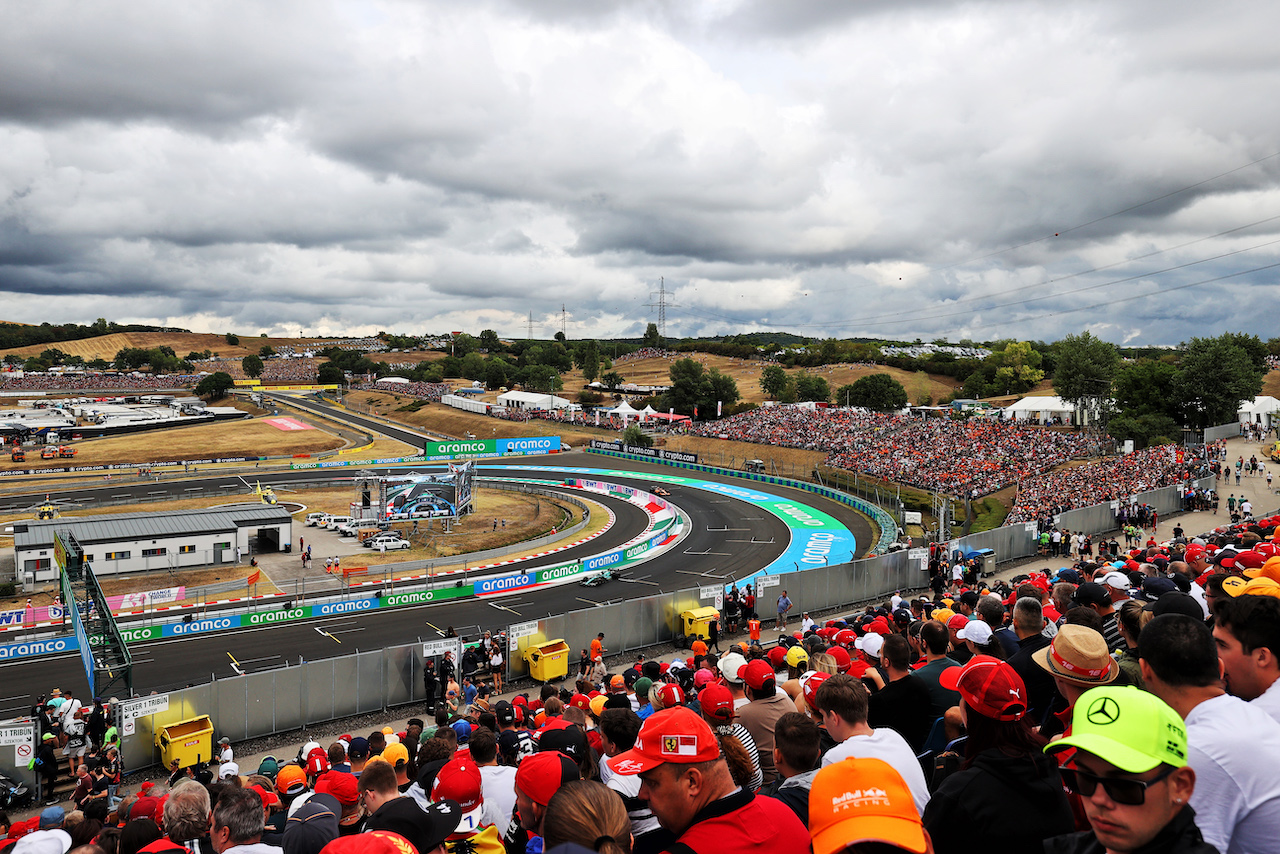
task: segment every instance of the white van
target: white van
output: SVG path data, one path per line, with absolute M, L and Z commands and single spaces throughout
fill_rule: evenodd
M 341 526 L 351 522 L 351 517 L 343 515 L 344 516 L 333 515 L 328 517 L 325 526 L 328 530 L 335 531 Z
M 306 515 L 305 520 L 305 526 L 316 526 L 323 523 L 322 522 L 329 514 L 322 512 L 313 512 Z

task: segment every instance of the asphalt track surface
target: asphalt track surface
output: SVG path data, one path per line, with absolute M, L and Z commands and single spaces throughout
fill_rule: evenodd
M 790 540 L 787 526 L 774 516 L 750 504 L 691 487 L 663 483 L 690 520 L 690 534 L 670 551 L 633 568 L 626 578 L 591 589 L 572 584 L 476 600 L 407 607 L 358 615 L 338 615 L 306 621 L 133 644 L 135 691 L 141 694 L 234 675 L 232 657 L 247 671 L 267 670 L 304 659 L 315 660 L 439 637 L 435 629 L 450 625 L 464 631 L 503 629 L 507 625 L 606 602 L 705 584 L 724 583 L 762 567 L 784 550 Z M 17 661 L 0 666 L 8 688 L 0 702 L 0 714 L 21 709 L 55 686 L 83 686 L 84 674 L 77 654 L 60 657 Z M 589 543 L 519 564 L 521 570 L 595 554 L 620 545 L 642 530 L 646 515 L 636 506 L 593 494 L 591 499 L 609 503 L 618 520 L 610 531 Z M 607 480 L 648 487 L 647 473 L 673 473 L 669 466 L 575 453 L 522 458 L 511 464 L 623 468 L 636 473 L 631 478 L 611 477 Z M 208 495 L 225 485 L 243 485 L 236 476 L 212 476 L 162 484 L 122 482 L 73 492 L 79 498 L 153 494 L 162 487 L 176 496 L 199 484 Z M 845 506 L 821 500 L 821 507 L 848 527 L 864 549 L 876 539 L 866 519 Z M 351 469 L 261 472 L 262 483 L 282 486 L 327 475 L 337 478 L 354 473 Z M 421 446 L 424 437 L 335 409 L 323 414 Z M 554 477 L 552 473 L 486 468 L 483 477 Z M 816 501 L 810 493 L 772 485 L 766 489 L 804 505 Z M 442 465 L 422 465 L 412 470 L 442 470 Z M 377 470 L 404 473 L 405 467 Z

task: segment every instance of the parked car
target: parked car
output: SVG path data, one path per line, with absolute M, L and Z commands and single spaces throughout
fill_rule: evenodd
M 314 512 L 306 514 L 305 521 L 306 526 L 316 526 L 323 523 L 322 522 L 329 514 L 322 512 Z
M 411 548 L 411 543 L 407 540 L 403 539 L 398 536 L 384 535 L 371 538 L 368 544 L 370 548 L 383 552 L 390 550 L 401 550 Z
M 351 517 L 347 516 L 335 516 L 337 515 L 329 517 L 325 525 L 328 530 L 335 531 L 341 526 L 351 522 Z

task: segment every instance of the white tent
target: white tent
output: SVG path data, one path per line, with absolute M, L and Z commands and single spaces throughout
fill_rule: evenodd
M 509 391 L 499 396 L 496 401 L 499 406 L 515 409 L 526 410 L 552 410 L 577 407 L 571 401 L 554 395 L 519 391 Z
M 624 423 L 631 419 L 639 418 L 641 413 L 624 400 L 616 407 L 608 411 L 609 416 L 620 417 Z
M 1280 420 L 1280 400 L 1271 396 L 1260 396 L 1250 401 L 1241 403 L 1237 415 L 1238 423 L 1247 423 L 1260 424 L 1269 429 Z
M 640 411 L 640 417 L 642 421 L 647 421 L 651 417 L 657 413 L 651 406 L 647 405 L 644 409 Z
M 1075 406 L 1056 396 L 1029 396 L 1021 399 L 1003 409 L 1003 416 L 1006 420 L 1027 421 L 1045 424 L 1055 417 L 1065 423 L 1071 424 L 1075 411 Z

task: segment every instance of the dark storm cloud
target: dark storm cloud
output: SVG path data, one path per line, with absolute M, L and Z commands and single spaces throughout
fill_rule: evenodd
M 0 284 L 9 321 L 131 319 L 206 330 L 431 331 L 490 328 L 521 335 L 532 311 L 537 335 L 558 328 L 560 304 L 567 305 L 571 336 L 643 332 L 660 276 L 674 293 L 667 329 L 678 335 L 776 327 L 819 336 L 1055 338 L 1086 327 L 1112 340 L 1169 343 L 1231 327 L 1270 336 L 1276 269 L 1195 285 L 1276 262 L 1277 247 L 1256 247 L 1278 230 L 1280 161 L 1280 132 L 1273 42 L 1280 10 L 1260 4 L 976 2 L 601 2 L 515 0 L 242 4 L 232 2 L 11 4 L 0 9 Z M 1254 229 L 1206 239 L 1255 221 Z

